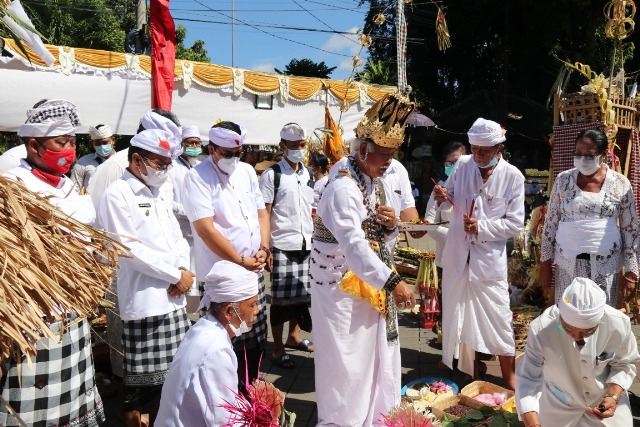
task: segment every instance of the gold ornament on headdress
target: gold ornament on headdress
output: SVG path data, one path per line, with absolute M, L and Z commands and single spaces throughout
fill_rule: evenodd
M 389 148 L 397 148 L 403 143 L 406 123 L 411 114 L 415 108 L 415 104 L 406 97 L 399 94 L 389 94 L 379 101 L 367 111 L 355 130 L 356 136 L 361 139 L 369 139 L 379 146 Z

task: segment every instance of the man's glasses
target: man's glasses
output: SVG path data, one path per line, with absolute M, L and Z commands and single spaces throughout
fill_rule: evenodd
M 241 157 L 243 154 L 243 150 L 235 151 L 226 151 L 218 150 L 217 152 L 223 157 L 226 159 L 230 159 L 234 157 Z
M 455 165 L 456 161 L 448 162 L 450 161 L 445 161 L 444 164 L 445 167 L 449 167 Z
M 161 171 L 165 171 L 171 169 L 173 165 L 171 162 L 165 163 L 160 163 L 151 159 L 146 157 L 142 157 L 144 161 L 145 160 L 146 160 L 150 162 L 154 165 L 157 170 Z
M 573 157 L 577 160 L 588 160 L 592 161 L 601 156 L 599 155 L 584 155 L 574 154 Z

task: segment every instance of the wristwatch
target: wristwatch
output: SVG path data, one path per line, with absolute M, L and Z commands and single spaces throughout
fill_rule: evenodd
M 615 394 L 611 393 L 607 393 L 603 398 L 603 399 L 609 397 L 613 399 L 616 403 L 616 406 L 619 403 L 620 397 Z

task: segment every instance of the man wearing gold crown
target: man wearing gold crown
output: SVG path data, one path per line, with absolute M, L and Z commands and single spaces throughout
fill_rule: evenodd
M 442 257 L 443 279 L 443 362 L 451 368 L 454 356 L 459 358 L 458 368 L 467 374 L 477 376 L 479 363 L 475 363 L 475 352 L 498 355 L 505 385 L 512 390 L 515 386 L 515 346 L 508 290 L 506 241 L 520 232 L 524 224 L 524 177 L 516 168 L 505 161 L 501 155 L 505 138 L 503 130 L 498 123 L 480 118 L 474 122 L 468 133 L 472 154 L 460 157 L 444 186 L 435 186 L 434 195 L 440 209 L 458 208 L 451 218 L 448 234 Z
M 398 340 L 396 307 L 413 307 L 415 303 L 413 291 L 392 268 L 392 260 L 386 243 L 397 235 L 395 210 L 387 205 L 384 189 L 380 179 L 391 163 L 391 159 L 403 140 L 405 122 L 414 105 L 396 96 L 387 96 L 368 111 L 355 131 L 360 143 L 358 150 L 349 157 L 347 164 L 330 179 L 317 208 L 318 218 L 313 235 L 310 274 L 314 295 L 312 299 L 312 315 L 315 343 L 315 373 L 319 426 L 367 426 L 376 424 L 382 413 L 386 413 L 400 401 L 400 346 Z

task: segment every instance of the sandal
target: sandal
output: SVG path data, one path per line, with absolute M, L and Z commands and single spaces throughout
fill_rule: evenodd
M 289 355 L 285 353 L 279 356 L 272 356 L 271 359 L 272 363 L 282 368 L 287 369 L 292 369 L 296 367 L 295 362 L 291 359 Z
M 308 352 L 313 352 L 313 349 L 308 348 L 313 345 L 313 343 L 307 339 L 303 339 L 298 343 L 294 345 L 293 345 L 286 343 L 285 346 L 286 348 L 298 350 Z

